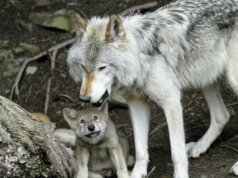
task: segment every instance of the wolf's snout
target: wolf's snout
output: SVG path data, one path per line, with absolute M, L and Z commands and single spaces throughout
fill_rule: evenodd
M 93 125 L 89 125 L 88 128 L 89 131 L 94 131 L 95 130 L 95 126 Z
M 81 101 L 86 102 L 90 102 L 91 98 L 92 97 L 88 96 L 80 95 L 79 97 Z

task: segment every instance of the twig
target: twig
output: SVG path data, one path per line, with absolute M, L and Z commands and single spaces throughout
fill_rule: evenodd
M 225 145 L 225 144 L 230 142 L 236 139 L 238 139 L 238 135 L 235 135 L 235 136 L 219 144 L 224 145 Z
M 136 11 L 144 9 L 149 9 L 154 7 L 158 5 L 159 4 L 155 1 L 153 2 L 151 2 L 139 5 L 133 6 L 125 10 L 118 15 L 122 15 L 123 16 Z
M 57 95 L 68 99 L 72 102 L 74 103 L 78 103 L 80 101 L 75 99 L 74 99 L 70 96 L 66 94 L 61 94 L 61 93 Z
M 56 58 L 58 53 L 58 48 L 55 48 L 52 53 L 52 56 L 50 57 L 51 61 L 51 75 L 49 79 L 48 80 L 47 88 L 46 92 L 46 96 L 44 108 L 44 114 L 47 115 L 49 105 L 50 95 L 51 88 L 52 82 L 52 77 L 54 73 L 55 65 Z
M 207 125 L 200 125 L 196 126 L 189 128 L 186 130 L 184 131 L 187 132 L 188 132 L 194 129 L 195 129 L 203 127 L 207 127 Z
M 154 166 L 149 173 L 147 177 L 148 178 L 149 178 L 151 174 L 155 171 L 156 167 Z
M 80 100 L 79 102 L 68 105 L 64 106 L 67 107 L 71 107 L 71 108 L 79 106 L 80 105 L 81 107 L 84 103 L 83 104 Z
M 235 135 L 235 136 L 231 138 L 226 141 L 227 142 L 233 141 L 233 140 L 238 138 L 238 135 Z
M 233 102 L 235 103 L 226 104 L 226 107 L 237 105 L 238 105 L 238 102 Z
M 153 129 L 150 133 L 150 135 L 154 135 L 157 131 L 166 126 L 167 126 L 167 123 L 165 122 L 161 124 L 160 124 Z
M 223 147 L 231 150 L 237 153 L 238 153 L 238 150 L 228 145 L 220 145 L 220 147 Z
M 18 73 L 15 81 L 12 87 L 10 95 L 10 99 L 12 99 L 14 93 L 14 91 L 16 95 L 19 95 L 20 91 L 19 93 L 19 86 L 18 86 L 21 80 L 21 79 L 26 67 L 28 64 L 29 63 L 35 60 L 37 60 L 44 56 L 45 56 L 49 53 L 53 51 L 58 50 L 75 42 L 76 41 L 76 37 L 71 39 L 70 39 L 63 42 L 54 46 L 47 50 L 43 52 L 42 52 L 35 56 L 26 60 L 22 65 Z
M 58 51 L 58 49 L 55 49 L 52 54 L 51 61 L 51 70 L 52 74 L 53 74 L 55 67 L 55 63 Z
M 124 127 L 129 127 L 129 125 L 127 124 L 122 124 L 117 126 L 117 130 L 119 130 Z
M 48 80 L 46 92 L 46 97 L 44 107 L 44 114 L 47 115 L 49 102 L 50 94 L 50 92 L 52 80 L 50 77 Z
M 44 52 L 43 52 L 25 61 L 24 62 L 21 67 L 19 71 L 15 81 L 13 85 L 11 90 L 10 99 L 12 99 L 14 91 L 15 89 L 15 94 L 18 95 L 19 95 L 19 90 L 18 85 L 20 81 L 24 71 L 28 63 L 30 63 L 30 62 L 38 59 L 48 54 L 48 52 L 46 51 Z

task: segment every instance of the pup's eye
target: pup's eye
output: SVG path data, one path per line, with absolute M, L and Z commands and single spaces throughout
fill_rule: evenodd
M 101 71 L 105 69 L 106 67 L 107 66 L 102 66 L 97 69 L 100 71 Z
M 85 122 L 84 118 L 83 120 L 82 118 L 80 121 L 81 124 L 84 124 Z
M 94 119 L 95 121 L 99 119 L 99 117 L 98 116 L 94 116 Z

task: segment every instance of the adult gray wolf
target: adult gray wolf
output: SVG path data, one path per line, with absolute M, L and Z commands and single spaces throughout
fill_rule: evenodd
M 133 157 L 128 155 L 129 151 L 129 147 L 127 139 L 122 137 L 118 136 L 116 129 L 113 123 L 109 118 L 108 113 L 107 104 L 105 103 L 102 108 L 98 108 L 92 107 L 83 109 L 79 111 L 73 109 L 67 108 L 63 109 L 64 118 L 68 123 L 72 130 L 66 129 L 59 129 L 55 130 L 54 135 L 57 140 L 69 146 L 75 146 L 74 156 L 75 154 L 76 159 L 71 159 L 74 163 L 76 171 L 76 178 L 102 178 L 106 175 L 111 174 L 112 171 L 117 171 L 118 178 L 129 178 L 127 167 L 128 166 L 133 164 Z M 72 157 L 72 151 L 71 154 Z
M 136 162 L 130 178 L 141 178 L 147 174 L 147 165 L 149 160 L 148 151 L 149 110 L 147 102 L 148 97 L 158 104 L 164 111 L 168 125 L 171 150 L 175 178 L 188 178 L 188 161 L 186 153 L 181 98 L 182 89 L 197 88 L 201 89 L 210 109 L 211 123 L 209 129 L 199 141 L 187 144 L 187 152 L 190 157 L 196 157 L 205 152 L 218 136 L 229 119 L 229 114 L 225 107 L 220 94 L 218 79 L 224 75 L 233 90 L 238 94 L 238 8 L 238 0 L 180 0 L 159 9 L 154 12 L 143 15 L 136 14 L 129 16 L 94 17 L 89 20 L 76 16 L 81 27 L 78 34 L 78 41 L 70 48 L 67 61 L 71 73 L 76 82 L 82 80 L 80 98 L 87 102 L 99 104 L 107 97 L 115 94 L 123 96 L 129 105 L 134 133 L 136 153 Z

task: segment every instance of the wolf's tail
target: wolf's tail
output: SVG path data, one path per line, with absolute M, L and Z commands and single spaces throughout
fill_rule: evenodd
M 76 145 L 76 136 L 74 132 L 70 129 L 57 129 L 54 131 L 54 135 L 55 139 L 64 144 L 67 146 L 70 146 L 71 147 Z

